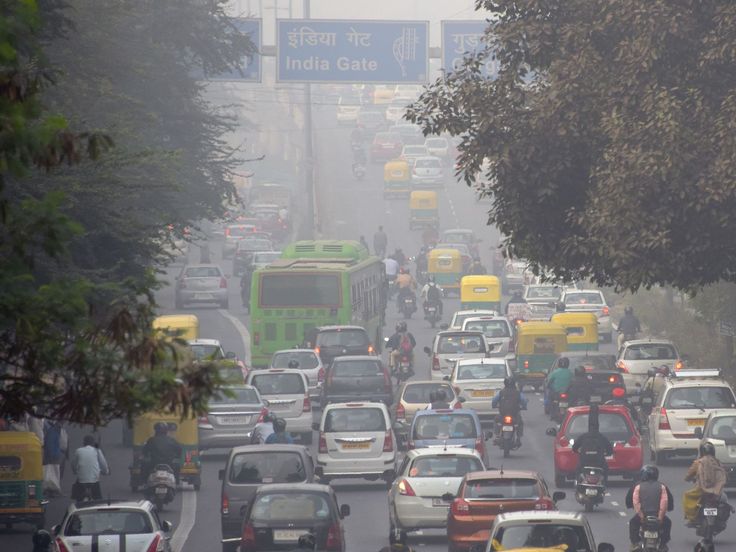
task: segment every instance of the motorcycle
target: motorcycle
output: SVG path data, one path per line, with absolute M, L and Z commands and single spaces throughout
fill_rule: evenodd
M 696 524 L 696 533 L 701 539 L 695 549 L 698 552 L 714 552 L 714 537 L 719 533 L 725 530 L 729 518 L 733 510 L 729 504 L 716 496 L 710 495 L 701 499 Z
M 506 415 L 496 422 L 496 437 L 495 442 L 503 451 L 504 458 L 509 457 L 511 449 L 516 449 L 520 447 L 520 443 L 518 441 L 518 425 L 512 416 Z
M 568 401 L 568 394 L 564 392 L 553 394 L 552 403 L 550 407 L 550 417 L 553 421 L 560 422 L 565 418 L 569 404 Z
M 400 384 L 404 381 L 408 380 L 412 376 L 414 375 L 413 364 L 411 355 L 407 353 L 400 353 L 398 360 L 398 364 L 395 368 L 395 376 L 397 379 L 397 383 Z
M 604 473 L 600 467 L 588 466 L 582 468 L 577 478 L 575 495 L 578 503 L 584 506 L 586 512 L 592 512 L 597 505 L 603 502 L 606 491 Z
M 426 302 L 424 306 L 424 319 L 428 321 L 433 329 L 436 325 L 441 319 L 441 314 L 440 316 L 438 305 L 432 303 Z
M 355 163 L 352 168 L 352 173 L 354 178 L 360 181 L 365 177 L 366 173 L 366 168 L 364 164 L 359 163 Z
M 639 542 L 636 550 L 640 552 L 662 552 L 664 548 L 663 544 L 661 541 L 661 524 L 659 520 L 656 516 L 648 516 L 642 521 L 639 533 Z
M 413 314 L 417 310 L 416 301 L 416 297 L 413 295 L 407 295 L 400 299 L 399 306 L 399 310 L 406 320 L 407 319 L 411 318 Z
M 146 486 L 144 490 L 144 494 L 147 499 L 155 504 L 158 510 L 162 511 L 165 504 L 169 503 L 174 499 L 176 487 L 176 481 L 173 469 L 168 464 L 157 464 L 147 478 Z

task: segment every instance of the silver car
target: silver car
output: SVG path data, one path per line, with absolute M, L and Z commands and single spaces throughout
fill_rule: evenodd
M 225 240 L 223 244 L 222 257 L 225 258 L 232 256 L 236 250 L 237 244 L 241 239 L 254 233 L 258 230 L 254 224 L 230 224 L 224 228 L 224 236 Z
M 441 187 L 444 182 L 444 171 L 442 163 L 439 157 L 427 156 L 416 158 L 413 165 L 411 178 L 413 186 L 422 188 L 425 187 Z M 411 147 L 413 148 L 418 146 L 406 146 L 405 148 Z
M 487 356 L 488 351 L 484 334 L 478 331 L 443 331 L 436 334 L 432 348 L 425 347 L 424 351 L 430 356 L 430 372 L 432 380 L 442 379 L 450 374 L 453 367 L 458 360 L 469 358 L 483 358 Z
M 672 341 L 661 339 L 641 339 L 624 342 L 618 352 L 616 366 L 622 372 L 626 388 L 631 392 L 637 387 L 643 386 L 648 378 L 648 374 L 651 369 L 656 369 L 666 366 L 673 371 L 678 371 L 683 368 L 683 363 L 677 349 Z
M 561 301 L 564 306 L 565 312 L 593 312 L 598 317 L 598 329 L 599 341 L 607 342 L 609 343 L 613 341 L 612 336 L 613 329 L 610 315 L 610 311 L 605 298 L 601 291 L 593 289 L 585 289 L 581 290 L 574 289 L 570 290 L 565 290 L 561 297 Z
M 182 309 L 185 305 L 195 303 L 217 303 L 224 309 L 228 309 L 228 280 L 218 265 L 211 264 L 202 264 L 198 265 L 186 265 L 176 279 L 175 290 L 175 309 Z
M 492 408 L 492 399 L 504 387 L 504 379 L 512 376 L 512 372 L 506 360 L 502 358 L 482 358 L 461 360 L 456 363 L 451 375 L 447 378 L 450 384 L 459 392 L 459 396 L 464 399 L 463 408 L 474 409 L 482 423 L 492 423 L 497 413 L 497 409 Z
M 226 386 L 210 400 L 206 415 L 201 417 L 198 422 L 199 449 L 204 450 L 210 448 L 228 448 L 248 444 L 250 440 L 251 433 L 256 424 L 260 422 L 267 412 L 267 407 L 256 388 L 248 385 Z
M 307 377 L 303 372 L 297 369 L 270 369 L 268 370 L 254 370 L 249 373 L 247 383 L 257 388 L 260 394 L 267 403 L 270 411 L 287 422 L 287 431 L 293 435 L 301 437 L 301 444 L 310 444 L 312 440 L 312 410 Z
M 426 147 L 422 144 L 420 145 L 404 145 L 400 157 L 412 166 L 417 159 L 422 157 L 426 157 L 428 154 Z
M 425 141 L 425 145 L 430 155 L 437 157 L 445 161 L 449 160 L 449 143 L 447 139 L 443 137 L 427 137 Z
M 549 320 L 556 312 L 556 304 L 560 299 L 562 294 L 563 288 L 557 285 L 541 284 L 529 285 L 525 287 L 523 296 L 530 308 L 530 320 Z
M 490 356 L 503 356 L 514 352 L 512 344 L 513 340 L 513 331 L 510 323 L 507 318 L 499 316 L 481 316 L 464 319 L 462 327 L 462 330 L 475 331 L 480 331 L 485 334 Z
M 278 351 L 273 354 L 271 359 L 270 368 L 283 369 L 290 368 L 293 362 L 297 363 L 296 368 L 302 371 L 307 377 L 309 385 L 309 394 L 312 399 L 318 398 L 320 394 L 321 380 L 324 376 L 324 367 L 318 354 L 312 349 L 287 349 Z

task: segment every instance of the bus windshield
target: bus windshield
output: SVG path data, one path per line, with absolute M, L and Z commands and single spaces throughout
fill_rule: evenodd
M 300 273 L 302 274 L 266 274 L 261 277 L 260 307 L 317 307 L 340 306 L 340 284 L 338 275 L 332 274 Z

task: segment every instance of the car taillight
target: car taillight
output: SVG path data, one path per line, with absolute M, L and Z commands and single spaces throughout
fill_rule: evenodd
M 458 400 L 454 403 L 453 408 L 454 409 L 461 409 L 463 408 L 463 404 Z
M 304 396 L 303 407 L 303 412 L 312 412 L 311 401 L 309 397 L 308 394 Z
M 564 436 L 560 438 L 558 442 L 560 447 L 568 447 L 570 443 L 568 439 Z
M 483 439 L 481 437 L 477 437 L 475 443 L 475 450 L 482 456 L 484 456 L 484 452 L 485 452 Z
M 163 546 L 162 539 L 160 534 L 156 534 L 145 552 L 162 552 Z
M 264 407 L 263 407 L 260 412 L 259 416 L 256 423 L 262 423 L 268 413 L 268 409 Z
M 438 371 L 440 370 L 440 366 L 439 359 L 436 355 L 433 355 L 432 364 L 432 370 L 434 371 Z
M 457 498 L 452 502 L 450 510 L 453 515 L 463 515 L 469 513 L 469 503 L 461 498 Z
M 253 337 L 253 339 L 254 345 L 259 346 L 260 344 L 260 333 L 258 332 L 254 332 Z
M 566 393 L 560 393 L 559 397 L 561 400 L 566 399 L 568 398 L 568 394 Z
M 392 435 L 391 430 L 387 431 L 386 430 L 383 447 L 383 452 L 393 452 L 393 439 Z
M 660 416 L 658 430 L 670 430 L 671 428 L 668 418 L 666 408 L 662 407 L 660 410 Z
M 222 277 L 220 281 L 220 288 L 227 288 L 227 279 L 223 277 Z
M 254 528 L 252 524 L 248 521 L 243 527 L 241 538 L 240 550 L 243 552 L 249 550 L 254 549 L 256 545 L 256 540 Z
M 395 416 L 398 419 L 405 419 L 406 415 L 405 408 L 401 402 L 399 402 L 396 409 Z
M 323 384 L 325 377 L 325 372 L 324 367 L 320 367 L 320 368 L 318 372 L 318 377 L 317 375 L 318 382 L 322 382 Z
M 633 436 L 629 439 L 628 444 L 633 447 L 637 446 L 639 444 L 639 440 L 635 435 L 631 435 Z
M 224 235 L 226 236 L 226 237 L 231 235 L 231 231 L 230 228 L 226 228 L 225 231 Z
M 530 361 L 526 360 L 524 362 L 524 369 L 528 369 L 529 367 L 529 362 Z
M 602 309 L 602 315 L 605 316 L 609 316 L 610 311 L 608 306 L 604 306 Z
M 398 487 L 399 494 L 406 496 L 416 496 L 415 492 L 406 479 L 402 479 L 399 483 L 397 487 Z
M 682 360 L 677 360 L 674 366 L 675 371 L 677 371 L 681 370 L 684 366 L 684 364 Z
M 375 353 L 375 349 L 374 349 L 373 345 L 369 345 L 367 350 L 369 355 L 373 355 Z
M 338 551 L 342 549 L 342 535 L 340 527 L 338 523 L 332 523 L 328 531 L 325 547 L 327 551 Z
M 504 416 L 503 421 L 504 424 L 509 425 L 513 423 L 513 417 L 511 416 Z
M 625 388 L 621 387 L 615 387 L 612 391 L 612 396 L 615 398 L 623 398 L 625 395 Z
M 320 353 L 320 347 L 315 347 L 314 350 L 315 353 L 318 357 Z
M 618 361 L 616 365 L 619 370 L 624 373 L 629 373 L 629 371 L 625 363 L 621 360 L 622 361 Z
M 540 498 L 535 504 L 535 510 L 554 510 L 555 506 L 554 502 L 548 498 Z
M 198 418 L 198 425 L 210 425 L 210 423 L 207 415 L 203 415 Z
M 65 545 L 60 537 L 59 536 L 56 540 L 56 544 L 58 551 L 59 552 L 69 552 L 69 550 Z
M 327 447 L 326 438 L 324 432 L 320 432 L 319 436 L 319 440 L 318 451 L 321 454 L 326 454 L 327 452 Z
M 224 492 L 221 497 L 221 512 L 224 516 L 229 514 L 229 499 L 228 497 Z

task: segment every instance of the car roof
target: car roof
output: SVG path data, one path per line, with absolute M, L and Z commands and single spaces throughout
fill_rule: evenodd
M 417 158 L 416 162 L 423 161 L 427 161 L 427 160 L 440 162 L 441 164 L 442 160 L 438 157 L 434 156 L 429 155 L 431 156 L 422 156 Z
M 624 415 L 629 419 L 631 419 L 628 407 L 626 405 L 618 404 L 602 404 L 598 406 L 599 413 L 618 413 Z M 584 414 L 589 412 L 591 406 L 577 406 L 568 408 L 568 419 L 577 414 Z
M 288 375 L 293 374 L 297 375 L 302 378 L 306 377 L 303 371 L 299 369 L 279 368 L 266 368 L 268 369 L 257 370 L 250 372 L 254 377 L 258 375 L 279 373 Z
M 453 233 L 457 234 L 461 233 L 468 234 L 474 234 L 474 232 L 472 229 L 464 228 L 453 228 L 451 229 L 443 230 L 442 235 Z
M 327 331 L 348 330 L 359 330 L 367 333 L 364 327 L 356 325 L 327 325 L 321 326 L 315 328 L 317 332 Z
M 329 410 L 340 408 L 375 408 L 380 409 L 388 413 L 388 410 L 386 406 L 383 402 L 365 401 L 350 401 L 352 402 L 335 403 L 331 403 L 326 406 L 323 411 L 323 414 Z
M 530 470 L 502 470 L 490 469 L 485 471 L 470 472 L 466 474 L 466 481 L 472 481 L 486 479 L 498 479 L 509 478 L 518 479 L 523 478 L 541 480 L 542 478 L 538 472 Z
M 208 263 L 206 264 L 188 264 L 183 267 L 183 271 L 184 270 L 191 268 L 216 268 L 219 270 L 221 270 L 220 266 L 216 264 Z
M 439 337 L 455 335 L 483 336 L 486 335 L 482 331 L 478 330 L 448 330 L 437 332 L 436 337 L 440 338 Z
M 415 420 L 419 417 L 431 415 L 469 415 L 479 422 L 478 416 L 475 410 L 469 409 L 453 409 L 450 408 L 446 409 L 438 409 L 434 410 L 428 409 L 423 409 L 416 412 L 414 419 Z
M 508 512 L 498 515 L 495 519 L 495 525 L 505 522 L 530 521 L 562 521 L 583 526 L 588 526 L 587 518 L 580 512 L 569 512 L 554 510 L 525 510 L 527 511 Z
M 721 378 L 717 378 L 692 378 L 682 379 L 666 378 L 667 387 L 672 388 L 695 387 L 727 387 L 733 390 L 730 384 L 725 380 Z
M 566 289 L 565 292 L 566 294 L 583 293 L 594 293 L 599 294 L 603 297 L 603 293 L 601 290 L 595 289 Z
M 301 491 L 320 492 L 330 494 L 334 492 L 330 486 L 317 483 L 272 483 L 274 484 L 263 485 L 258 487 L 257 494 L 266 494 L 274 492 L 297 492 Z
M 466 365 L 487 364 L 491 365 L 493 364 L 506 365 L 506 361 L 505 357 L 482 357 L 484 358 L 466 359 L 460 359 L 456 362 L 456 366 L 460 367 Z
M 731 409 L 726 408 L 722 409 L 713 410 L 709 412 L 709 419 L 730 416 L 736 416 L 736 408 Z
M 446 447 L 439 446 L 431 447 L 425 447 L 411 450 L 407 452 L 406 457 L 412 459 L 420 457 L 450 455 L 481 458 L 480 454 L 474 449 L 463 447 L 449 445 Z
M 265 452 L 294 452 L 303 453 L 309 455 L 309 451 L 305 446 L 296 444 L 275 444 L 257 444 L 238 446 L 232 448 L 230 452 L 231 457 L 237 454 L 245 453 L 249 454 L 254 453 L 261 454 Z
M 648 338 L 644 339 L 627 340 L 623 346 L 624 348 L 631 345 L 652 344 L 666 345 L 670 345 L 674 347 L 674 343 L 670 340 L 657 338 Z
M 188 343 L 190 345 L 204 345 L 219 346 L 221 345 L 219 340 L 215 339 L 195 339 L 193 340 L 189 340 Z
M 309 348 L 294 348 L 292 349 L 283 349 L 275 351 L 272 355 L 281 354 L 285 354 L 298 352 L 299 353 L 310 353 L 317 357 L 317 353 L 313 349 Z
M 376 362 L 381 363 L 381 357 L 374 355 L 345 355 L 343 356 L 337 357 L 332 361 L 333 363 L 337 362 L 354 361 L 360 360 L 364 361 L 368 360 Z
M 465 324 L 469 322 L 485 321 L 489 320 L 496 321 L 502 321 L 510 324 L 507 318 L 502 316 L 481 315 L 483 316 L 470 317 L 465 319 L 463 322 Z
M 101 511 L 99 510 L 125 508 L 151 511 L 154 507 L 152 503 L 144 499 L 136 501 L 103 499 L 88 502 L 78 503 L 71 503 L 68 508 L 68 512 Z

